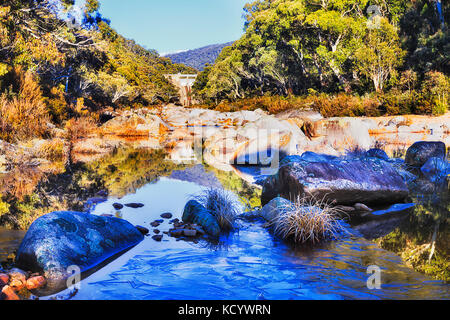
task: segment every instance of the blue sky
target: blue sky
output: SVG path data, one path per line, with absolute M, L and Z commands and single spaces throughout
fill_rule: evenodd
M 120 0 L 101 0 L 101 6 L 100 11 L 104 17 L 111 20 L 111 26 L 127 38 L 133 39 L 138 43 L 149 49 L 155 49 L 161 54 L 196 48 L 212 44 L 229 42 L 238 39 L 242 35 L 244 21 L 242 17 L 243 7 L 248 0 Z

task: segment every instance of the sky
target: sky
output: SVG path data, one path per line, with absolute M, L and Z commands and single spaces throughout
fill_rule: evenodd
M 139 44 L 148 49 L 155 49 L 162 55 L 201 47 L 213 44 L 230 42 L 239 39 L 243 33 L 244 20 L 242 16 L 244 4 L 250 0 L 126 0 L 101 0 L 100 13 L 106 18 L 111 20 L 111 26 L 126 38 L 133 39 Z

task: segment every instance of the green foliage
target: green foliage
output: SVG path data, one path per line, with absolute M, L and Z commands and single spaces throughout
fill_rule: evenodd
M 4 215 L 5 214 L 9 213 L 9 206 L 10 208 L 9 204 L 4 202 L 0 199 L 0 217 Z
M 448 100 L 444 78 L 449 76 L 449 29 L 441 26 L 435 6 L 428 6 L 428 1 L 422 0 L 411 2 L 406 0 L 376 1 L 361 0 L 357 1 L 336 0 L 319 2 L 308 0 L 257 0 L 245 5 L 245 34 L 230 47 L 224 48 L 213 66 L 208 67 L 198 76 L 199 80 L 194 87 L 194 95 L 207 104 L 234 106 L 236 100 L 248 101 L 251 97 L 273 95 L 278 96 L 303 95 L 313 92 L 323 93 L 315 102 L 317 109 L 324 110 L 325 114 L 343 115 L 420 113 L 439 115 L 447 110 Z M 444 20 L 449 21 L 449 2 L 443 4 Z M 428 88 L 436 87 L 437 82 L 440 93 L 423 90 L 424 86 Z M 434 76 L 432 81 L 427 72 L 440 72 L 444 77 Z M 357 92 L 353 98 L 337 94 L 343 92 Z M 359 97 L 369 95 L 375 96 L 362 104 Z M 368 9 L 370 5 L 378 5 L 378 12 L 370 13 Z M 223 103 L 224 99 L 234 103 Z
M 16 96 L 19 88 L 11 71 L 20 66 L 24 72 L 30 71 L 39 76 L 38 82 L 43 95 L 42 99 L 53 121 L 59 124 L 76 114 L 71 111 L 79 98 L 84 98 L 85 106 L 92 112 L 108 106 L 120 107 L 138 104 L 145 106 L 178 99 L 178 91 L 165 79 L 164 74 L 183 72 L 195 73 L 194 69 L 174 64 L 167 58 L 160 57 L 156 51 L 144 49 L 131 40 L 127 40 L 110 27 L 109 22 L 101 17 L 99 1 L 95 0 L 87 0 L 84 20 L 81 27 L 71 27 L 51 10 L 50 2 L 42 2 L 5 0 L 0 7 L 0 90 Z M 70 0 L 62 2 L 66 11 L 70 9 L 74 2 Z

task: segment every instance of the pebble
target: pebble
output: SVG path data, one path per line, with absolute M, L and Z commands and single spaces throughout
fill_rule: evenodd
M 184 229 L 183 232 L 184 235 L 188 237 L 195 237 L 197 235 L 197 231 L 196 230 Z
M 112 206 L 117 210 L 119 210 L 123 209 L 124 206 L 122 204 L 118 203 L 114 203 Z
M 156 234 L 160 234 L 161 231 L 157 229 L 155 229 L 152 231 Z
M 146 235 L 150 232 L 149 229 L 146 228 L 142 226 L 137 225 L 136 227 L 141 234 Z
M 103 214 L 100 216 L 105 217 L 114 217 L 114 215 L 110 214 Z
M 174 229 L 169 231 L 170 236 L 175 237 L 179 237 L 183 235 L 184 233 L 184 229 Z
M 26 281 L 26 288 L 29 290 L 33 290 L 41 288 L 46 285 L 46 279 L 42 276 L 38 276 L 30 278 Z
M 165 219 L 170 219 L 174 216 L 173 215 L 172 213 L 165 213 L 161 214 L 161 217 Z
M 161 225 L 160 224 L 160 223 L 155 221 L 150 224 L 150 225 L 155 228 Z
M 170 221 L 171 224 L 179 223 L 181 221 L 177 218 Z
M 151 238 L 154 240 L 158 242 L 162 241 L 163 236 L 161 235 L 155 235 Z
M 358 203 L 354 205 L 354 208 L 359 211 L 363 211 L 368 212 L 374 211 L 372 209 L 365 205 L 360 203 Z
M 0 301 L 1 299 L 6 300 L 11 300 L 9 301 L 16 300 L 20 300 L 20 299 L 13 289 L 13 288 L 8 285 L 7 285 L 3 287 L 1 293 L 2 291 L 2 296 L 0 297 Z
M 144 204 L 140 203 L 128 203 L 130 204 L 126 204 L 124 205 L 130 208 L 134 208 L 135 209 L 144 207 Z
M 19 290 L 23 289 L 25 286 L 28 275 L 26 272 L 17 268 L 13 268 L 8 272 L 10 284 L 11 287 L 16 288 Z

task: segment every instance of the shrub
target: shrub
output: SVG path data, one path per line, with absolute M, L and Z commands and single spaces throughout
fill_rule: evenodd
M 324 240 L 337 238 L 346 231 L 340 221 L 340 212 L 336 209 L 329 206 L 324 203 L 299 197 L 294 203 L 287 204 L 280 213 L 270 224 L 273 229 L 275 234 L 285 240 L 289 240 L 295 243 L 316 243 Z
M 43 103 L 42 94 L 38 84 L 34 79 L 32 73 L 28 72 L 24 74 L 20 72 L 20 88 L 19 95 L 9 99 L 4 93 L 0 98 L 0 139 L 12 142 L 19 140 L 23 140 L 36 137 L 41 137 L 45 135 L 47 131 L 47 124 L 49 119 L 45 104 Z
M 9 206 L 10 208 L 9 204 L 4 202 L 0 199 L 0 217 L 8 213 L 9 213 Z
M 55 139 L 49 140 L 42 143 L 42 144 L 39 148 L 39 155 L 44 158 L 55 161 L 64 159 L 64 140 L 57 138 Z
M 331 96 L 324 94 L 313 96 L 313 105 L 315 110 L 319 112 L 325 117 L 341 117 L 348 116 L 346 117 L 367 116 L 380 116 L 381 114 L 379 107 L 381 105 L 378 99 L 369 97 L 365 98 L 349 95 L 344 93 L 340 93 L 335 96 Z
M 87 137 L 98 128 L 94 119 L 90 117 L 81 117 L 79 118 L 73 118 L 66 122 L 65 128 L 67 132 L 67 138 L 70 140 L 76 140 Z
M 45 102 L 49 113 L 53 122 L 59 124 L 68 119 L 69 115 L 68 114 L 69 109 L 68 108 L 64 93 L 64 87 L 61 88 L 53 87 L 50 91 L 49 97 L 45 97 Z

